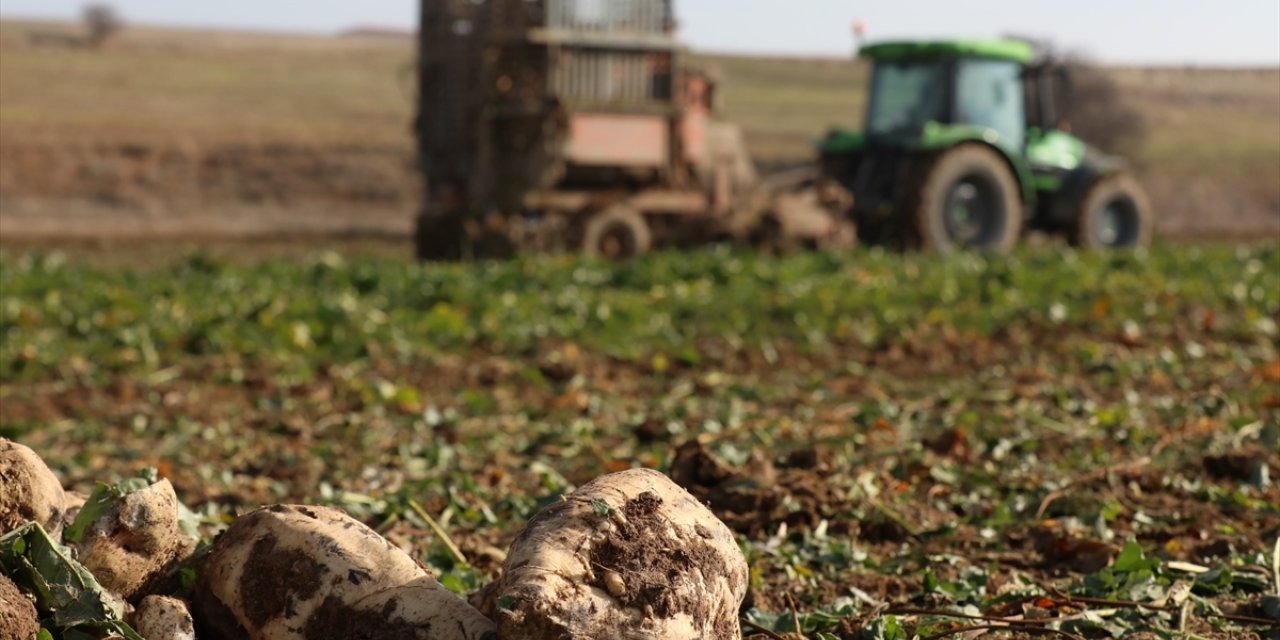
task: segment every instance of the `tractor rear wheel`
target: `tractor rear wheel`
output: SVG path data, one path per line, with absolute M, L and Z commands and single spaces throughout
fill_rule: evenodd
M 652 237 L 650 229 L 643 216 L 633 208 L 623 205 L 615 205 L 587 219 L 583 235 L 583 251 L 586 255 L 604 258 L 615 261 L 625 261 L 647 253 L 652 247 Z
M 1117 249 L 1143 247 L 1150 243 L 1153 231 L 1153 224 L 1150 207 L 1144 191 L 1131 176 L 1122 173 L 1101 179 L 1089 188 L 1082 200 L 1069 236 L 1070 242 L 1076 246 L 1088 249 Z
M 995 151 L 979 145 L 963 145 L 941 153 L 920 173 L 909 214 L 919 243 L 925 249 L 944 253 L 962 249 L 974 249 L 1006 253 L 1015 246 L 1020 236 L 1023 224 L 1023 206 L 1017 182 L 1006 161 Z

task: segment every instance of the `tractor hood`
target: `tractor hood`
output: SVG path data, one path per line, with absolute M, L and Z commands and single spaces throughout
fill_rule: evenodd
M 816 143 L 818 151 L 824 154 L 843 154 L 860 152 L 869 145 L 915 150 L 930 151 L 948 148 L 964 142 L 975 141 L 983 142 L 1002 149 L 1006 155 L 1017 154 L 1020 150 L 1010 148 L 997 132 L 988 128 L 971 125 L 951 125 L 931 121 L 925 124 L 921 130 L 899 135 L 887 135 L 869 136 L 864 132 L 845 129 L 834 129 Z
M 861 47 L 860 55 L 876 61 L 887 60 L 969 57 L 991 58 L 1011 61 L 1026 64 L 1032 61 L 1035 55 L 1033 46 L 1026 42 L 1015 40 L 994 39 L 990 40 L 920 41 L 904 41 L 879 43 Z
M 858 152 L 866 146 L 866 136 L 862 132 L 843 129 L 833 129 L 825 137 L 818 141 L 816 145 L 820 153 L 827 154 L 845 154 Z

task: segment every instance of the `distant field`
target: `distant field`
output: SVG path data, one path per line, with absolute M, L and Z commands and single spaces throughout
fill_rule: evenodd
M 411 140 L 413 50 L 408 40 L 257 35 L 135 28 L 101 53 L 74 46 L 69 25 L 5 22 L 0 25 L 0 206 L 9 233 L 58 238 L 68 230 L 96 236 L 113 229 L 182 229 L 187 217 L 213 218 L 245 234 L 307 226 L 298 220 L 324 219 L 323 228 L 372 225 L 379 233 L 404 233 L 419 193 Z M 1149 133 L 1131 153 L 1161 212 L 1165 232 L 1208 232 L 1239 235 L 1280 230 L 1280 70 L 1117 69 L 1110 72 L 1149 124 Z M 759 162 L 768 166 L 806 161 L 814 141 L 832 126 L 859 126 L 864 101 L 865 68 L 852 60 L 766 59 L 697 55 L 692 59 L 721 77 L 725 117 L 743 125 Z
M 64 26 L 0 23 L 0 90 L 0 130 L 7 143 L 52 142 L 136 143 L 369 145 L 378 144 L 408 148 L 407 124 L 411 106 L 411 49 L 402 41 L 371 39 L 334 39 L 149 30 L 130 31 L 107 51 L 95 52 L 60 43 L 41 44 L 55 34 L 74 34 Z

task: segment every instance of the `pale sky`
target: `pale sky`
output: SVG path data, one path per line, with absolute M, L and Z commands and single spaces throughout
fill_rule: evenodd
M 851 24 L 858 18 L 867 21 L 869 39 L 913 37 L 980 37 L 1011 33 L 1050 38 L 1065 49 L 1081 52 L 1103 63 L 1123 64 L 1280 66 L 1280 0 L 676 0 L 684 40 L 698 50 L 775 54 L 840 56 L 852 52 Z M 152 24 L 327 33 L 355 25 L 412 27 L 417 16 L 416 0 L 117 0 L 113 3 L 127 20 Z M 76 18 L 84 0 L 0 0 L 0 17 Z

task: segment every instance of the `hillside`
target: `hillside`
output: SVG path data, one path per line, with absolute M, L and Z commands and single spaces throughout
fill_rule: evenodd
M 406 232 L 419 194 L 409 130 L 412 108 L 413 50 L 402 40 L 367 37 L 311 37 L 132 28 L 103 52 L 83 49 L 70 25 L 0 22 L 0 213 L 6 237 L 58 238 L 78 234 L 155 235 L 360 233 L 395 236 Z M 1134 149 L 1133 158 L 1159 209 L 1166 234 L 1246 235 L 1280 229 L 1280 70 L 1115 69 L 1108 72 L 1148 123 L 1149 133 Z M 722 80 L 726 117 L 742 124 L 761 164 L 805 162 L 812 141 L 833 125 L 858 125 L 866 71 L 852 60 L 789 60 L 697 55 L 694 63 L 716 70 Z

